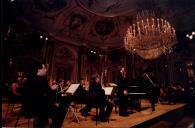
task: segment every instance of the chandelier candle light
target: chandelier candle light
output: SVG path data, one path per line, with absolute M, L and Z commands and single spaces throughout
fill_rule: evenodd
M 171 53 L 173 45 L 175 45 L 177 42 L 176 37 L 175 30 L 170 24 L 167 20 L 154 16 L 154 13 L 149 14 L 148 11 L 137 14 L 136 22 L 127 29 L 124 39 L 126 49 L 132 52 L 135 52 L 140 56 L 145 59 L 153 59 L 157 58 L 162 54 L 166 54 Z

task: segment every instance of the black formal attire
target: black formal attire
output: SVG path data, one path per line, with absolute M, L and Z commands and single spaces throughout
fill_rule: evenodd
M 167 96 L 168 98 L 168 104 L 172 104 L 171 103 L 175 104 L 176 102 L 176 91 L 172 86 L 168 86 L 167 90 L 168 90 Z
M 73 97 L 75 97 L 72 99 L 78 103 L 83 103 L 84 104 L 88 103 L 89 99 L 88 95 L 88 91 L 84 89 L 86 88 L 82 87 L 84 86 L 80 84 Z
M 48 123 L 48 117 L 51 116 L 52 120 L 52 127 L 60 127 L 63 121 L 65 114 L 65 113 L 64 109 L 55 106 L 54 101 L 55 101 L 52 95 L 52 93 L 47 81 L 46 77 L 42 76 L 35 75 L 31 75 L 29 76 L 28 76 L 24 86 L 24 98 L 25 100 L 23 104 L 25 111 L 26 111 L 36 117 L 35 126 L 36 127 L 45 127 Z
M 93 82 L 95 83 L 91 83 L 89 89 L 88 95 L 89 99 L 86 106 L 81 110 L 82 115 L 84 115 L 88 113 L 88 112 L 92 110 L 91 109 L 97 105 L 100 109 L 99 115 L 99 119 L 102 120 L 109 117 L 111 114 L 113 106 L 113 104 L 106 100 L 105 93 L 105 92 L 102 88 L 101 84 L 99 83 Z
M 128 95 L 126 95 L 125 96 L 124 91 L 128 89 L 128 79 L 127 77 L 123 77 L 122 74 L 120 74 L 118 80 L 118 90 L 119 104 L 119 115 L 123 116 L 127 116 L 128 114 Z
M 138 77 L 137 79 L 136 77 L 136 81 L 135 79 L 137 85 L 138 85 L 142 92 L 146 92 L 147 96 L 146 94 L 146 99 L 147 97 L 150 101 L 152 109 L 152 111 L 155 111 L 155 104 L 158 100 L 158 98 L 160 94 L 160 90 L 159 88 L 154 86 L 155 85 L 152 85 L 151 81 L 147 78 L 142 77 Z M 150 76 L 150 78 L 152 81 L 153 82 L 157 81 L 155 79 L 155 78 Z
M 33 115 L 36 116 L 36 122 L 35 126 L 38 127 L 45 127 L 45 126 L 48 122 L 48 107 L 49 101 L 48 96 L 49 86 L 45 77 L 40 76 L 36 75 L 33 75 L 28 77 L 24 86 L 24 98 L 26 99 L 24 105 L 25 108 L 32 112 Z
M 160 88 L 156 85 L 157 79 L 156 81 L 156 77 L 152 76 L 149 76 L 151 80 L 150 82 L 149 78 L 145 80 L 145 81 L 147 85 L 145 86 L 148 86 L 148 90 L 146 90 L 150 93 L 148 93 L 148 97 L 149 97 L 152 109 L 152 111 L 155 111 L 155 105 L 158 101 L 158 97 L 160 96 Z

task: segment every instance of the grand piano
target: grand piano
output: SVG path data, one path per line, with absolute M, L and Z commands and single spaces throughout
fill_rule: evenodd
M 140 111 L 141 109 L 141 101 L 142 99 L 146 99 L 150 101 L 155 100 L 156 100 L 160 93 L 160 91 L 158 87 L 154 85 L 149 80 L 147 81 L 140 77 L 136 79 L 131 82 L 128 87 L 129 104 L 130 108 L 133 109 Z
M 141 100 L 147 96 L 147 92 L 146 92 L 139 87 L 140 86 L 135 85 L 131 85 L 129 86 L 128 87 L 128 94 L 129 98 L 128 99 L 130 108 L 132 109 L 141 110 Z

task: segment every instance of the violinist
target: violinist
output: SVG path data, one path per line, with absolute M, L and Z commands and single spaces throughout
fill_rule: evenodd
M 113 104 L 106 100 L 105 93 L 106 92 L 102 89 L 102 85 L 100 84 L 100 80 L 99 75 L 96 75 L 92 76 L 91 82 L 89 88 L 89 95 L 88 93 L 89 101 L 88 100 L 87 105 L 82 109 L 80 111 L 83 116 L 86 116 L 96 104 L 97 105 L 101 108 L 100 109 L 98 120 L 102 121 L 104 121 L 102 122 L 107 121 L 111 114 L 113 106 Z

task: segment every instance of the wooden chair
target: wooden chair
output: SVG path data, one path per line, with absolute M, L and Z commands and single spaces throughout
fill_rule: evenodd
M 16 105 L 17 104 L 21 104 L 21 101 L 17 100 L 11 93 L 8 98 L 8 105 L 5 115 L 5 122 L 4 123 L 8 122 L 7 121 L 7 117 L 9 112 L 12 113 L 14 108 Z M 18 106 L 21 107 L 21 106 L 22 105 Z

